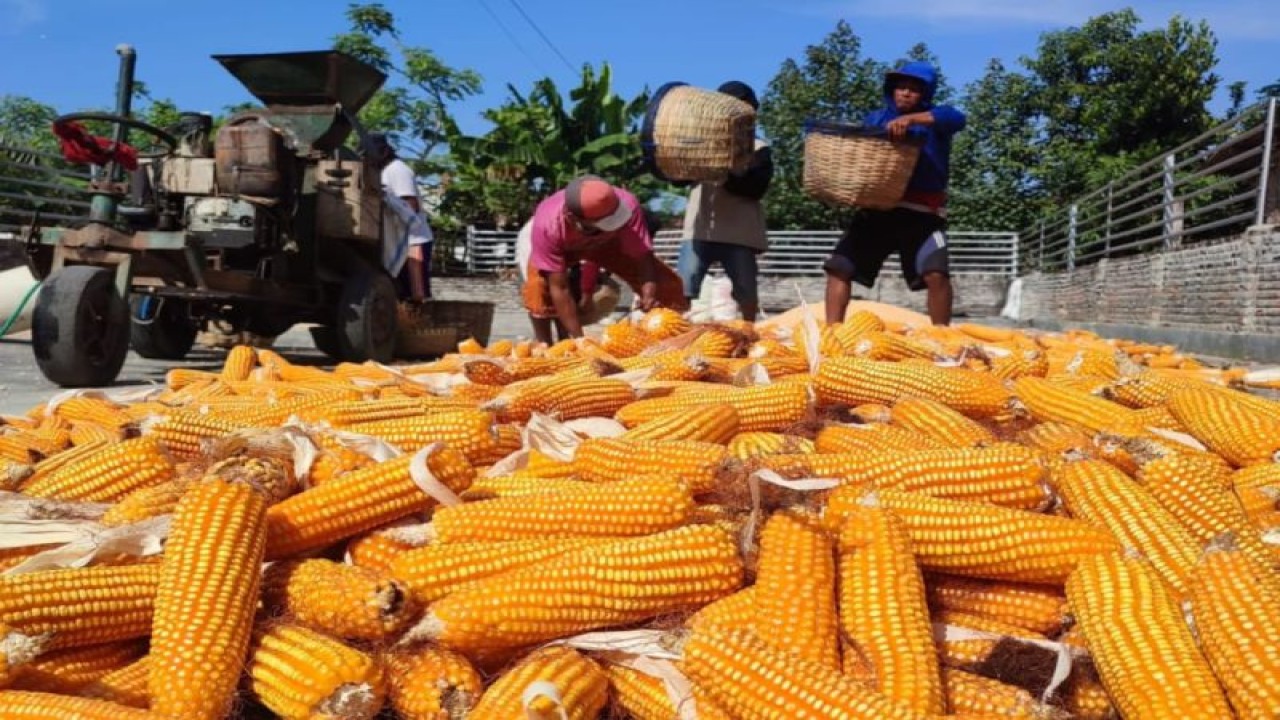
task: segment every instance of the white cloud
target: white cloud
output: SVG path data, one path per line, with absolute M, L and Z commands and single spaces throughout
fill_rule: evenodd
M 971 31 L 1013 26 L 1048 28 L 1079 24 L 1093 16 L 1123 7 L 1110 0 L 826 0 L 817 3 L 794 2 L 786 2 L 788 8 L 808 13 L 844 17 L 917 19 L 934 27 L 954 25 L 957 30 Z M 1175 13 L 1194 20 L 1206 20 L 1221 39 L 1255 40 L 1272 39 L 1280 32 L 1280 13 L 1274 9 L 1274 0 L 1184 0 L 1173 7 L 1165 0 L 1139 0 L 1130 4 L 1148 26 L 1163 25 Z
M 44 21 L 48 15 L 47 0 L 0 0 L 0 31 L 1 35 L 17 35 Z

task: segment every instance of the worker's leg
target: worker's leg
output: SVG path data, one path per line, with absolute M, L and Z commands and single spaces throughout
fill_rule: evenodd
M 704 260 L 700 251 L 704 244 L 694 240 L 685 240 L 680 247 L 677 266 L 683 285 L 684 296 L 691 301 L 700 295 L 702 284 L 709 269 L 709 262 Z
M 549 345 L 553 344 L 552 329 L 553 320 L 550 318 L 540 318 L 530 314 L 529 317 L 534 333 L 535 339 L 539 342 Z
M 423 296 L 427 299 L 432 298 L 431 278 L 433 269 L 434 242 L 429 242 L 422 245 L 423 250 L 422 267 Z
M 903 231 L 898 234 L 899 249 L 904 279 L 912 291 L 927 290 L 926 302 L 931 321 L 935 325 L 949 325 L 952 313 L 953 293 L 949 275 L 949 247 L 944 230 L 945 220 L 934 215 L 912 211 L 900 211 L 905 215 L 898 227 Z
M 754 322 L 759 314 L 757 253 L 753 249 L 740 245 L 722 244 L 717 256 L 732 284 L 732 296 L 745 320 Z
M 405 271 L 408 277 L 411 300 L 420 301 L 427 297 L 425 286 L 425 269 L 424 252 L 425 244 L 414 244 L 409 246 L 405 267 Z
M 521 290 L 523 303 L 529 315 L 536 339 L 549 345 L 553 343 L 552 332 L 552 324 L 555 317 L 555 312 L 551 301 L 549 288 L 543 275 L 531 265 L 527 269 L 526 280 Z
M 830 324 L 843 322 L 851 296 L 851 284 L 855 281 L 869 289 L 873 286 L 885 259 L 893 248 L 886 231 L 892 219 L 890 213 L 884 211 L 864 210 L 856 214 L 823 266 L 827 279 L 825 302 L 826 322 Z

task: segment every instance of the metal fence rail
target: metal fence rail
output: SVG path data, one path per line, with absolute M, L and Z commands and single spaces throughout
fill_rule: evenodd
M 43 221 L 76 221 L 84 218 L 90 205 L 86 188 L 90 174 L 68 164 L 60 155 L 42 152 L 0 143 L 0 231 L 15 231 L 28 225 L 37 212 Z
M 759 257 L 759 273 L 766 276 L 822 276 L 821 266 L 841 235 L 839 231 L 814 230 L 810 231 L 769 231 L 769 249 Z M 1019 239 L 1016 233 L 948 231 L 952 274 L 983 274 L 1010 277 L 1017 276 Z M 515 269 L 516 232 L 481 230 L 469 226 L 465 245 L 457 259 L 464 262 L 469 274 L 498 273 Z M 657 233 L 654 239 L 655 255 L 670 265 L 676 265 L 682 235 L 681 231 L 665 230 Z M 887 266 L 899 262 L 895 254 L 886 261 Z
M 1269 183 L 1280 181 L 1274 175 L 1277 102 L 1274 98 L 1251 107 L 1200 136 L 1144 164 L 1043 218 L 1036 226 L 1021 233 L 1024 270 L 1061 271 L 1104 258 L 1128 255 L 1152 249 L 1176 248 L 1184 243 L 1232 235 L 1266 221 Z

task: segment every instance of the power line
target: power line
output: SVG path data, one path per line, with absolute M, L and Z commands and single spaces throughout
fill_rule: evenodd
M 515 35 L 494 11 L 486 0 L 480 0 L 480 4 L 495 22 L 506 37 L 529 62 L 538 69 L 539 72 L 544 75 L 549 75 L 541 65 L 525 47 L 520 42 Z
M 548 37 L 524 9 L 518 0 L 508 0 L 528 23 L 544 42 L 559 58 L 571 72 L 577 72 L 577 69 Z

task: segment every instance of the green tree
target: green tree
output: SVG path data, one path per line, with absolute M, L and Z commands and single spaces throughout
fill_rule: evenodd
M 1280 78 L 1277 81 L 1261 87 L 1257 92 L 1257 96 L 1259 100 L 1263 100 L 1274 97 L 1280 97 Z
M 450 183 L 444 207 L 467 222 L 492 223 L 501 226 L 518 226 L 530 216 L 537 202 L 567 183 L 572 177 L 589 172 L 624 186 L 644 202 L 654 198 L 665 186 L 644 170 L 637 133 L 649 99 L 647 90 L 627 101 L 613 90 L 611 68 L 606 62 L 598 72 L 585 65 L 579 85 L 569 91 L 567 100 L 551 78 L 540 79 L 527 94 L 508 85 L 509 98 L 499 107 L 483 113 L 494 128 L 482 136 L 466 136 L 456 132 L 449 137 L 452 163 Z
M 847 22 L 841 21 L 821 43 L 807 47 L 802 62 L 787 58 L 769 84 L 762 99 L 758 123 L 771 144 L 775 166 L 775 175 L 765 202 L 769 226 L 775 229 L 835 228 L 842 226 L 849 213 L 846 209 L 829 207 L 810 198 L 803 190 L 804 124 L 809 120 L 831 120 L 858 123 L 867 112 L 883 103 L 881 88 L 886 63 L 862 56 L 861 41 Z
M 24 96 L 5 95 L 0 98 L 0 144 L 29 149 L 50 152 L 56 150 L 58 144 L 50 129 L 53 121 L 58 115 L 56 108 Z
M 952 226 L 963 229 L 1020 231 L 1031 225 L 1037 213 L 1039 194 L 1031 181 L 1029 170 L 1034 167 L 1038 159 L 1037 128 L 1033 120 L 1034 89 L 1029 77 L 1009 70 L 999 60 L 991 60 L 981 78 L 965 86 L 963 106 L 968 122 L 966 129 L 955 137 L 951 162 L 950 213 Z
M 398 154 L 424 176 L 441 170 L 440 158 L 434 156 L 442 146 L 453 123 L 449 110 L 449 105 L 481 92 L 481 77 L 473 70 L 452 68 L 428 48 L 406 44 L 392 13 L 380 3 L 351 4 L 345 14 L 351 30 L 334 38 L 334 48 L 370 63 L 388 74 L 389 81 L 360 112 L 360 120 L 368 129 L 387 132 L 396 138 Z

